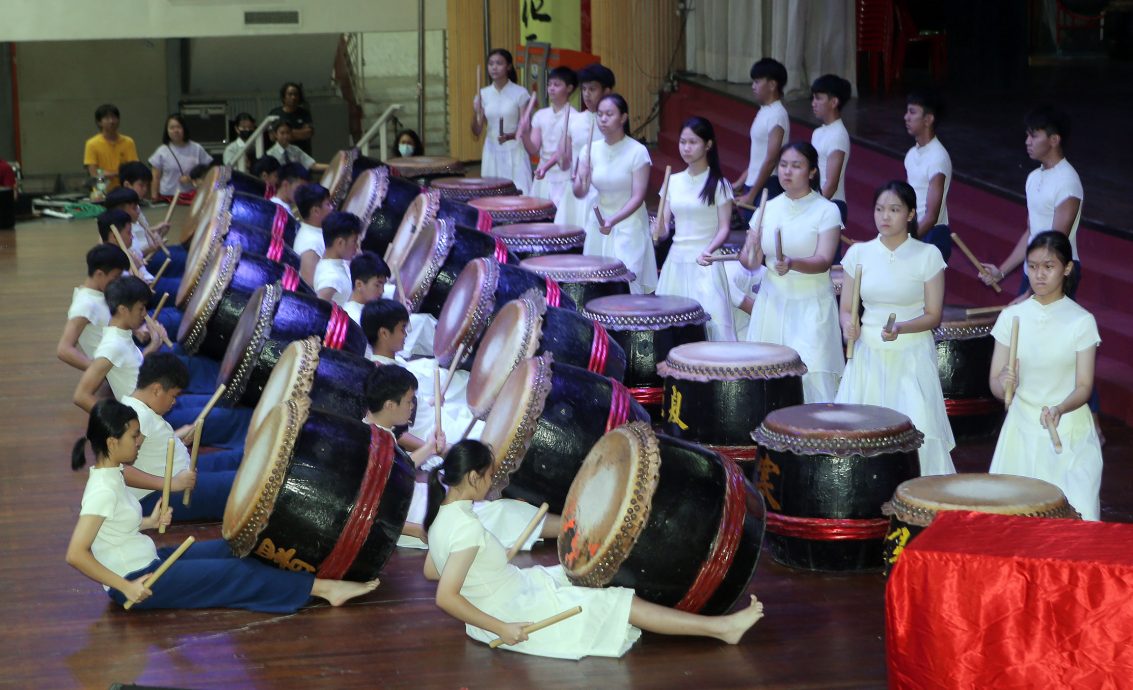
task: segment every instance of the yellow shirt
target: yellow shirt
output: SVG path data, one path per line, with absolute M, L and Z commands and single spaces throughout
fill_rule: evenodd
M 93 165 L 97 168 L 101 168 L 107 174 L 116 173 L 121 165 L 128 162 L 139 160 L 134 140 L 128 136 L 119 134 L 116 140 L 112 142 L 99 133 L 87 140 L 85 145 L 83 165 L 88 166 Z M 110 178 L 108 188 L 118 187 L 118 178 Z

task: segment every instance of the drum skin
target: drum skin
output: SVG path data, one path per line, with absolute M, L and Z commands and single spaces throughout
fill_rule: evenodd
M 431 188 L 435 189 L 441 193 L 443 197 L 466 203 L 469 199 L 487 196 L 499 196 L 518 195 L 519 191 L 510 179 L 498 177 L 446 177 L 433 179 L 430 184 Z
M 492 233 L 503 240 L 510 250 L 522 260 L 537 256 L 543 256 L 549 254 L 582 254 L 586 234 L 580 226 L 558 225 L 551 223 L 516 223 L 512 224 L 494 226 Z
M 493 225 L 540 222 L 544 221 L 549 222 L 553 221 L 555 214 L 555 205 L 548 200 L 524 195 L 510 196 L 482 197 L 470 199 L 468 203 L 480 211 L 490 214 Z
M 278 204 L 265 199 L 237 192 L 232 195 L 232 202 L 229 210 L 233 223 L 271 231 L 275 231 L 277 226 L 282 233 L 285 243 L 290 247 L 294 244 L 295 236 L 299 228 L 299 222 Z
M 439 316 L 446 300 L 461 271 L 474 259 L 496 256 L 497 246 L 495 238 L 486 233 L 462 227 L 450 226 L 453 230 L 451 249 L 427 289 L 414 311 Z M 506 263 L 515 265 L 519 263 L 513 254 L 508 253 Z M 420 251 L 422 247 L 413 247 L 415 251 Z M 406 285 L 406 290 L 417 290 Z M 403 274 L 402 279 L 407 280 Z
M 421 192 L 421 187 L 407 179 L 391 175 L 388 178 L 388 187 L 384 198 L 379 208 L 375 210 L 370 220 L 365 237 L 362 242 L 362 248 L 383 255 L 398 229 L 408 208 Z

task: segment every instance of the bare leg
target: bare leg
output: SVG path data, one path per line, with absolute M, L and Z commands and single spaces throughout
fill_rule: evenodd
M 333 606 L 340 606 L 351 599 L 368 593 L 376 589 L 380 582 L 377 578 L 366 582 L 357 582 L 338 580 L 315 579 L 310 595 L 327 600 Z
M 749 607 L 725 616 L 707 616 L 685 612 L 651 603 L 634 596 L 632 604 L 629 623 L 646 631 L 663 634 L 714 637 L 730 644 L 737 644 L 744 633 L 763 616 L 763 605 L 752 595 Z
M 561 528 L 561 516 L 548 513 L 545 517 L 540 534 L 543 539 L 557 539 Z

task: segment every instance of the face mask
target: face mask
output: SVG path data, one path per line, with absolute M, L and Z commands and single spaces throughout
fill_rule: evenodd
M 239 129 L 235 131 L 240 139 L 246 139 L 255 131 L 253 130 L 243 129 Z
M 413 155 L 414 151 L 414 145 L 410 144 L 402 143 L 398 145 L 398 150 L 402 157 L 409 157 Z

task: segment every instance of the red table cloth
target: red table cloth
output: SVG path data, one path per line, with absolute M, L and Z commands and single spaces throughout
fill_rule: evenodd
M 992 688 L 996 690 L 1074 688 L 1133 688 L 1133 525 L 1007 516 L 956 511 L 943 513 L 905 548 L 886 585 L 887 652 L 890 688 L 926 690 L 948 688 Z

